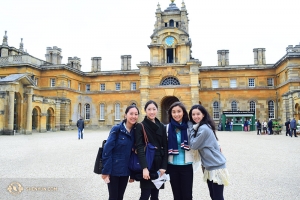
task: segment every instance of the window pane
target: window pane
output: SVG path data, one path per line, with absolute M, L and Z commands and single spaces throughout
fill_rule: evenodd
M 90 84 L 87 84 L 86 87 L 86 91 L 90 91 Z
M 237 86 L 236 85 L 236 81 L 237 80 L 233 79 L 231 80 L 230 81 L 230 87 L 232 88 L 236 88 Z
M 164 79 L 161 84 L 162 85 L 180 85 L 180 83 L 178 79 L 174 77 L 169 77 L 165 79 Z
M 120 83 L 116 83 L 115 85 L 116 87 L 116 91 L 119 91 L 120 89 Z
M 86 104 L 85 109 L 85 119 L 88 120 L 90 119 L 90 105 L 88 104 Z
M 218 80 L 212 80 L 212 88 L 218 88 L 219 87 L 218 82 Z
M 254 78 L 250 78 L 249 81 L 248 86 L 251 87 L 255 87 L 255 79 Z
M 231 103 L 231 110 L 233 111 L 237 111 L 237 103 L 238 102 L 234 101 Z
M 275 118 L 275 114 L 274 109 L 275 111 L 274 106 L 274 102 L 273 101 L 269 101 L 268 104 L 269 118 L 274 119 Z
M 137 83 L 133 82 L 131 84 L 131 90 L 136 90 L 136 84 Z
M 120 104 L 116 103 L 118 104 L 115 104 L 115 120 L 120 120 Z
M 105 91 L 105 84 L 100 84 L 100 89 L 101 91 Z
M 100 104 L 100 120 L 104 120 L 105 119 L 104 115 L 105 117 L 104 104 Z
M 213 118 L 215 119 L 219 119 L 220 116 L 218 115 L 220 114 L 219 109 L 219 103 L 218 102 L 214 102 L 213 105 Z
M 267 78 L 267 86 L 274 86 L 274 83 L 273 78 Z

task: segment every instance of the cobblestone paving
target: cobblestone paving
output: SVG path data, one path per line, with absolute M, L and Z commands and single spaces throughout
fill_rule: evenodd
M 18 199 L 33 200 L 38 199 L 45 200 L 49 199 L 76 200 L 82 199 L 87 200 L 103 200 L 108 199 L 107 186 L 98 175 L 93 173 L 93 167 L 98 148 L 104 138 L 106 139 L 109 131 L 98 131 L 86 130 L 83 140 L 77 140 L 77 130 L 69 131 L 41 133 L 35 133 L 31 135 L 0 136 L 0 200 Z M 230 175 L 231 185 L 225 188 L 224 195 L 226 200 L 291 200 L 300 199 L 300 137 L 296 138 L 287 137 L 283 135 L 256 135 L 256 132 L 224 132 L 217 132 L 223 152 L 227 159 L 227 165 Z M 210 200 L 206 184 L 202 180 L 202 173 L 200 169 L 194 176 L 193 196 L 195 200 Z M 140 195 L 139 184 L 135 182 L 127 185 L 124 200 L 138 200 Z M 166 188 L 160 191 L 160 200 L 172 200 L 172 195 L 170 184 L 166 182 Z M 7 188 L 11 188 L 10 193 Z

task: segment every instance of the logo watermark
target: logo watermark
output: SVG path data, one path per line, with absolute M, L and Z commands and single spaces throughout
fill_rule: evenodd
M 7 188 L 8 192 L 13 195 L 18 195 L 24 191 L 33 192 L 53 192 L 58 191 L 58 188 L 56 187 L 50 187 L 34 186 L 30 186 L 26 187 L 21 185 L 21 183 L 17 182 L 11 182 Z

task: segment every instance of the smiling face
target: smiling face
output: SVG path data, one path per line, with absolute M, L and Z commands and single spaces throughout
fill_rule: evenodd
M 200 123 L 201 121 L 204 117 L 203 113 L 198 109 L 193 109 L 192 112 L 192 118 L 195 123 Z
M 148 105 L 145 111 L 146 111 L 146 115 L 149 120 L 154 121 L 157 114 L 157 110 L 158 111 L 156 106 L 152 103 Z
M 126 115 L 125 113 L 125 118 L 127 119 L 127 123 L 131 124 L 132 125 L 136 123 L 138 119 L 139 113 L 137 109 L 138 108 L 130 108 L 128 112 L 127 113 Z
M 171 113 L 172 117 L 176 122 L 181 123 L 183 118 L 184 113 L 183 112 L 182 108 L 178 106 L 176 106 L 172 108 Z

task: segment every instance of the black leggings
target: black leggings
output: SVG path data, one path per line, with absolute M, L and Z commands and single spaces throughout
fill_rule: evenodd
M 123 198 L 125 191 L 128 182 L 129 176 L 110 176 L 110 183 L 106 184 L 108 185 L 109 195 L 109 200 L 123 200 Z
M 214 200 L 224 200 L 223 194 L 224 186 L 225 185 L 218 185 L 217 183 L 213 183 L 213 181 L 211 181 L 207 180 L 207 184 L 209 189 L 211 199 Z

